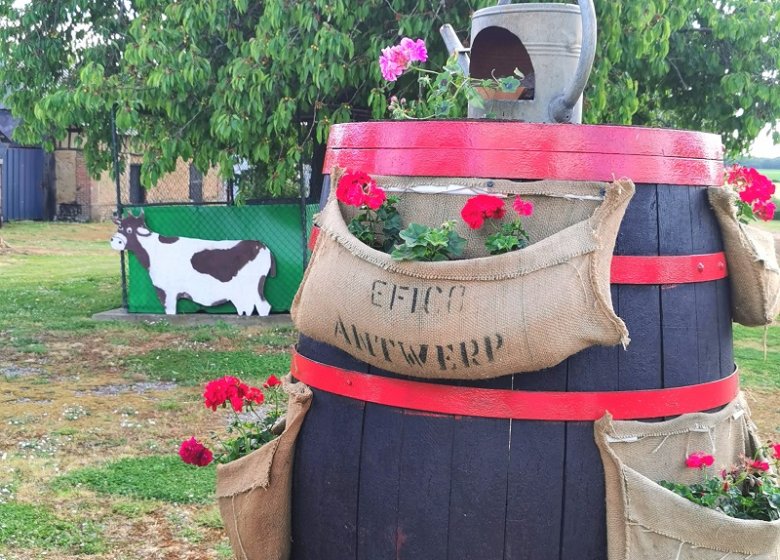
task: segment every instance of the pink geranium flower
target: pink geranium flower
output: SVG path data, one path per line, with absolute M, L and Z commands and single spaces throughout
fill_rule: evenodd
M 379 59 L 380 68 L 383 78 L 388 81 L 394 82 L 404 73 L 407 68 L 410 61 L 406 55 L 406 52 L 398 46 L 388 47 L 382 50 L 382 54 Z
M 399 45 L 410 62 L 423 62 L 427 61 L 427 49 L 424 40 L 422 39 L 413 40 L 405 36 L 401 41 Z
M 425 62 L 427 59 L 427 49 L 424 40 L 421 39 L 413 40 L 405 36 L 398 45 L 382 49 L 382 53 L 379 59 L 380 68 L 383 78 L 388 81 L 393 82 L 397 80 L 409 67 L 414 62 Z

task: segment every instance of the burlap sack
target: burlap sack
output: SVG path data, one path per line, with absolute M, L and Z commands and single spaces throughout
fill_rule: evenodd
M 746 326 L 761 326 L 771 324 L 780 312 L 780 268 L 775 250 L 774 236 L 769 232 L 741 223 L 737 220 L 735 202 L 738 195 L 732 191 L 722 188 L 710 188 L 708 192 L 710 201 L 720 226 L 724 243 L 730 283 L 733 320 Z
M 292 305 L 291 314 L 299 331 L 308 336 L 342 349 L 358 359 L 396 373 L 425 378 L 478 379 L 549 368 L 590 345 L 628 344 L 626 325 L 614 314 L 610 293 L 610 265 L 617 231 L 635 186 L 625 179 L 611 184 L 543 181 L 523 183 L 475 179 L 377 178 L 378 183 L 387 189 L 404 191 L 398 206 L 404 225 L 413 222 L 435 227 L 447 220 L 456 220 L 459 233 L 469 240 L 464 260 L 437 262 L 400 262 L 360 242 L 348 231 L 344 209 L 332 195 L 316 221 L 321 231 L 302 283 Z M 484 240 L 490 231 L 470 231 L 460 218 L 460 211 L 467 199 L 479 190 L 520 196 L 535 203 L 534 216 L 522 219 L 533 243 L 524 249 L 497 256 L 485 256 Z M 458 194 L 426 194 L 409 191 L 415 187 L 419 190 L 450 188 Z M 334 186 L 340 174 L 337 169 L 332 176 Z
M 659 559 L 682 560 L 778 560 L 780 556 L 780 522 L 772 522 L 734 519 L 714 510 L 697 505 L 660 486 L 656 482 L 662 480 L 690 483 L 700 480 L 704 475 L 701 470 L 685 467 L 685 459 L 692 452 L 703 451 L 716 457 L 710 475 L 737 462 L 741 454 L 752 456 L 758 446 L 747 406 L 741 396 L 719 412 L 689 414 L 664 422 L 614 421 L 608 414 L 595 423 L 595 439 L 600 450 L 605 472 L 607 513 L 608 560 L 638 560 Z
M 217 467 L 217 496 L 220 512 L 236 560 L 285 560 L 289 558 L 291 545 L 291 495 L 294 449 L 296 439 L 311 402 L 312 394 L 309 388 L 301 383 L 290 383 L 289 378 L 285 380 L 285 389 L 289 395 L 285 430 L 280 436 L 245 457 Z

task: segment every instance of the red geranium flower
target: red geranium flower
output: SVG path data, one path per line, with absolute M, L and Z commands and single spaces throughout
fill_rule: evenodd
M 776 205 L 772 202 L 768 202 L 758 201 L 753 204 L 753 211 L 757 217 L 764 221 L 768 221 L 773 219 L 776 208 Z
M 213 380 L 207 383 L 203 394 L 205 406 L 216 412 L 217 406 L 223 406 L 228 400 L 235 412 L 242 412 L 244 400 L 250 388 L 236 377 L 228 376 L 222 378 Z
M 749 462 L 747 467 L 754 469 L 758 471 L 768 471 L 770 467 L 769 463 L 766 461 L 758 459 Z
M 371 209 L 376 210 L 380 208 L 386 199 L 385 191 L 374 183 L 373 185 L 368 185 L 364 190 L 364 196 L 363 203 Z
M 378 209 L 387 198 L 383 189 L 377 185 L 374 179 L 364 172 L 347 170 L 339 180 L 336 191 L 336 196 L 338 200 L 348 205 L 358 207 L 365 205 L 374 210 Z
M 769 444 L 773 451 L 773 457 L 776 459 L 780 459 L 780 443 Z
M 513 209 L 521 216 L 528 216 L 532 215 L 534 208 L 533 203 L 529 201 L 523 201 L 520 197 L 516 197 L 513 203 Z
M 263 385 L 264 388 L 271 388 L 277 386 L 281 384 L 281 381 L 273 374 L 269 376 L 267 380 Z
M 503 218 L 506 212 L 503 199 L 493 195 L 481 194 L 468 199 L 461 212 L 461 217 L 471 229 L 478 229 L 482 227 L 485 219 L 499 219 Z
M 712 455 L 706 454 L 700 451 L 690 454 L 686 459 L 686 466 L 690 468 L 703 468 L 707 467 L 712 466 L 714 462 L 714 458 Z
M 264 401 L 264 395 L 261 389 L 254 387 L 249 387 L 246 393 L 244 398 L 248 401 L 253 402 L 257 404 L 262 404 Z
M 201 467 L 205 466 L 211 463 L 213 456 L 212 452 L 193 437 L 181 443 L 179 454 L 181 458 L 185 463 L 195 465 Z

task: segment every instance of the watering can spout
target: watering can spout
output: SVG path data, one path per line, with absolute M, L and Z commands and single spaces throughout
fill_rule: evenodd
M 465 48 L 460 41 L 453 27 L 449 24 L 445 24 L 440 29 L 440 33 L 445 43 L 448 53 L 452 56 L 453 54 L 457 55 L 457 61 L 459 66 L 465 75 L 469 75 L 470 59 L 469 54 L 469 49 Z
M 561 123 L 572 122 L 572 113 L 573 109 L 582 95 L 588 80 L 595 56 L 597 31 L 595 8 L 592 0 L 579 0 L 581 13 L 583 44 L 574 78 L 565 91 L 551 101 L 548 109 L 551 122 L 557 122 Z

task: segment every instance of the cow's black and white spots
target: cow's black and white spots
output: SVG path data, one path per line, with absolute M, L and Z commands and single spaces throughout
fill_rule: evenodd
M 270 313 L 270 305 L 264 297 L 263 288 L 267 276 L 275 277 L 275 261 L 270 251 L 262 242 L 251 240 L 223 240 L 219 241 L 163 236 L 148 229 L 143 214 L 137 217 L 131 215 L 117 222 L 118 230 L 111 240 L 111 246 L 116 250 L 133 252 L 141 265 L 148 270 L 158 296 L 165 309 L 166 314 L 176 314 L 176 303 L 179 298 L 185 298 L 206 306 L 218 305 L 229 301 L 233 303 L 239 315 L 251 315 L 255 309 L 261 317 Z

